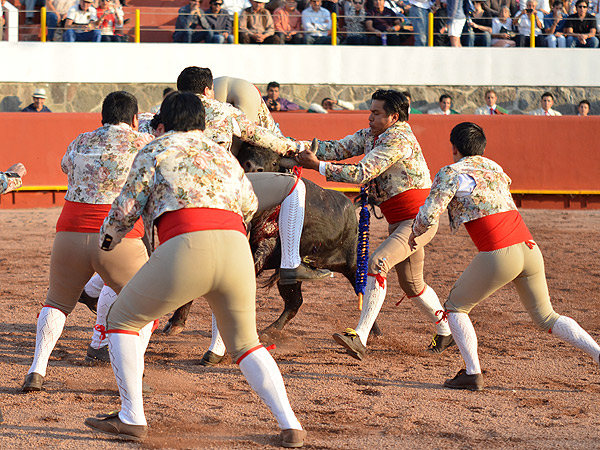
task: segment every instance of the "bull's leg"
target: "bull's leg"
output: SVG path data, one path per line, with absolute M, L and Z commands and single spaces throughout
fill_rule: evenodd
M 192 305 L 192 300 L 190 302 L 182 306 L 175 311 L 163 329 L 163 333 L 167 335 L 176 335 L 181 333 L 185 327 L 186 322 Z
M 298 282 L 290 285 L 284 285 L 278 284 L 279 292 L 284 301 L 284 309 L 279 318 L 269 325 L 265 331 L 272 330 L 282 330 L 287 323 L 296 315 L 303 302 L 301 287 L 302 283 Z

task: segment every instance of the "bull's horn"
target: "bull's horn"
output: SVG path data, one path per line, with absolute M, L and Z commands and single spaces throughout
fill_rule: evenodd
M 319 142 L 317 138 L 313 138 L 311 145 L 311 151 L 314 153 L 316 153 L 319 147 Z
M 280 161 L 280 167 L 284 168 L 285 169 L 291 169 L 295 166 L 299 164 L 297 162 L 295 159 L 286 157 L 282 157 Z

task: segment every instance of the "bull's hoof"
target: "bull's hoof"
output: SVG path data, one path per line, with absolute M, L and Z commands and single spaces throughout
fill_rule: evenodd
M 375 337 L 379 337 L 383 335 L 383 334 L 376 321 L 369 332 L 369 335 Z
M 220 363 L 224 358 L 224 355 L 218 355 L 213 352 L 209 350 L 203 355 L 203 356 L 201 360 L 200 359 L 199 364 L 208 367 L 213 366 Z
M 174 336 L 180 334 L 184 330 L 185 326 L 185 325 L 174 324 L 170 322 L 167 322 L 167 323 L 164 328 L 163 327 L 162 333 L 168 336 Z

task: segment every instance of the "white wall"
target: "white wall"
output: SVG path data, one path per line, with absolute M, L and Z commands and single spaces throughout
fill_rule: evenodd
M 192 65 L 210 67 L 215 77 L 226 75 L 243 78 L 258 84 L 275 80 L 287 84 L 395 85 L 523 86 L 571 86 L 594 87 L 600 86 L 600 49 L 545 49 L 456 48 L 289 46 L 121 43 L 0 42 L 1 63 L 0 68 L 0 82 L 57 82 L 172 83 L 183 68 Z

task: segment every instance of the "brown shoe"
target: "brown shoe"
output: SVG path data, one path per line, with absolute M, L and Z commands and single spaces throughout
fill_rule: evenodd
M 86 305 L 90 310 L 92 312 L 97 315 L 97 309 L 98 297 L 92 297 L 90 296 L 83 290 L 78 301 L 78 303 L 82 303 Z
M 287 269 L 281 268 L 279 273 L 280 277 L 279 284 L 286 285 L 294 284 L 297 282 L 319 280 L 334 276 L 330 270 L 324 269 L 313 268 L 302 263 L 298 267 L 291 269 Z
M 224 355 L 218 355 L 213 352 L 209 350 L 207 351 L 206 351 L 202 358 L 199 362 L 199 364 L 208 367 L 213 366 L 219 363 L 224 359 Z
M 307 434 L 306 430 L 288 429 L 281 431 L 280 435 L 282 439 L 281 447 L 290 448 L 298 448 L 303 447 L 304 441 Z
M 333 336 L 334 340 L 340 345 L 344 347 L 349 355 L 360 361 L 363 359 L 366 352 L 366 347 L 362 343 L 355 330 L 347 328 L 343 334 L 335 333 Z
M 103 419 L 93 418 L 87 418 L 84 422 L 85 425 L 97 431 L 117 437 L 123 440 L 140 441 L 146 437 L 148 433 L 148 427 L 140 425 L 131 425 L 123 423 L 118 416 L 118 412 L 116 412 Z
M 479 391 L 483 390 L 483 377 L 481 373 L 471 375 L 467 374 L 465 369 L 461 369 L 453 379 L 447 379 L 444 383 L 444 387 L 455 389 L 461 389 L 475 391 Z
M 443 336 L 445 335 L 434 334 L 432 340 L 427 349 L 428 352 L 435 353 L 442 353 L 446 349 L 454 344 L 454 340 L 452 335 Z
M 108 351 L 108 346 L 103 346 L 98 349 L 93 348 L 90 344 L 87 350 L 85 359 L 85 363 L 91 366 L 105 364 L 110 363 L 110 357 Z
M 44 380 L 44 377 L 39 374 L 39 373 L 33 372 L 26 375 L 24 382 L 22 386 L 22 392 L 28 392 L 41 391 Z

